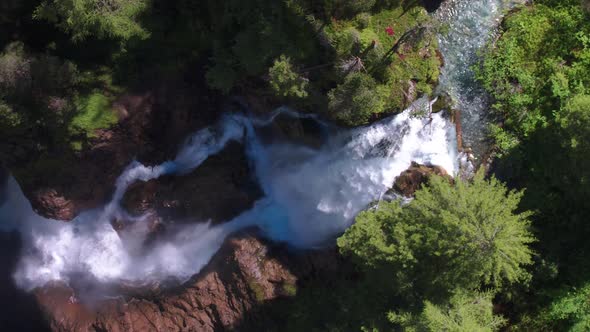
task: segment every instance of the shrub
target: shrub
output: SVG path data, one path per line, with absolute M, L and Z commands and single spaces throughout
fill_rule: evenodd
M 351 126 L 362 125 L 368 123 L 372 115 L 381 113 L 384 109 L 384 102 L 377 84 L 370 75 L 360 72 L 349 74 L 343 83 L 339 85 L 328 94 L 330 115 L 339 122 L 345 125 Z
M 274 93 L 279 96 L 284 97 L 292 97 L 303 98 L 308 95 L 307 90 L 308 81 L 295 72 L 291 63 L 290 58 L 281 54 L 280 58 L 276 59 L 273 65 L 269 70 L 269 76 L 270 80 L 269 83 Z

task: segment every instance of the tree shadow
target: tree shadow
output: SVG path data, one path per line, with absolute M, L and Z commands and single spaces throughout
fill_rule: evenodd
M 16 285 L 12 275 L 15 271 L 22 248 L 22 242 L 18 233 L 14 232 L 10 233 L 4 232 L 0 232 L 0 266 L 2 266 L 0 277 L 0 311 L 0 330 L 5 331 L 50 331 L 49 326 L 38 305 L 33 294 L 28 293 L 18 288 Z
M 277 298 L 261 303 L 248 312 L 231 330 L 238 331 L 333 331 L 359 330 L 361 326 L 379 327 L 383 328 L 390 327 L 385 315 L 386 309 L 395 307 L 395 299 L 392 299 L 386 288 L 381 288 L 372 283 L 349 259 L 339 254 L 336 247 L 314 250 L 302 250 L 291 248 L 286 245 L 266 242 L 269 248 L 269 256 L 281 262 L 297 279 L 295 294 L 278 296 Z

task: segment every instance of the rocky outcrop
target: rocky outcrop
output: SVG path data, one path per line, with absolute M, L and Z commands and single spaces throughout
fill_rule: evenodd
M 96 131 L 93 138 L 79 150 L 74 149 L 66 143 L 54 144 L 49 150 L 39 153 L 32 148 L 28 151 L 21 139 L 6 145 L 3 150 L 7 157 L 6 164 L 20 185 L 36 212 L 45 217 L 63 220 L 70 220 L 83 210 L 96 207 L 106 202 L 114 190 L 115 180 L 126 166 L 135 158 L 147 164 L 155 164 L 174 157 L 179 145 L 186 136 L 197 129 L 212 123 L 220 113 L 216 94 L 204 87 L 183 78 L 164 78 L 150 88 L 136 93 L 128 93 L 119 97 L 113 106 L 119 118 L 118 123 L 113 127 Z
M 122 205 L 130 212 L 137 215 L 150 211 L 154 211 L 166 221 L 185 222 L 205 221 L 210 220 L 215 223 L 229 220 L 248 208 L 261 196 L 261 192 L 248 166 L 248 162 L 242 145 L 233 141 L 218 154 L 210 157 L 199 167 L 187 175 L 179 176 L 165 176 L 146 182 L 137 182 L 131 185 L 124 196 Z
M 453 103 L 451 96 L 447 93 L 446 92 L 439 95 L 436 100 L 432 105 L 432 113 L 437 113 L 446 110 L 450 112 L 452 111 Z
M 298 279 L 315 273 L 321 269 L 334 268 L 336 252 L 331 250 L 310 255 L 306 254 L 296 256 L 281 247 L 272 247 L 251 235 L 244 234 L 228 240 L 203 271 L 187 283 L 176 289 L 157 291 L 148 296 L 127 296 L 116 299 L 102 300 L 89 304 L 79 301 L 75 294 L 74 290 L 64 285 L 53 285 L 37 290 L 35 294 L 54 331 L 142 331 L 211 331 L 230 330 L 238 324 L 257 319 L 253 309 L 264 302 L 281 297 L 291 296 L 295 293 Z
M 431 166 L 423 165 L 413 162 L 412 162 L 411 166 L 397 177 L 392 190 L 407 197 L 412 197 L 417 190 L 424 184 L 427 183 L 430 176 L 435 175 L 442 176 L 452 181 L 452 177 L 440 166 Z

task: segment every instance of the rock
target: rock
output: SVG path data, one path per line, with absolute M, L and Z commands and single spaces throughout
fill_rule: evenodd
M 75 207 L 73 201 L 67 199 L 59 194 L 55 189 L 44 188 L 35 192 L 34 198 L 32 201 L 33 209 L 38 213 L 52 219 L 65 220 L 70 220 L 74 218 L 78 212 Z
M 73 289 L 62 284 L 50 285 L 35 291 L 35 295 L 49 320 L 53 331 L 191 331 L 211 331 L 230 330 L 245 321 L 257 320 L 253 309 L 265 302 L 282 297 L 291 296 L 299 278 L 312 275 L 320 269 L 329 269 L 337 254 L 333 251 L 326 251 L 309 255 L 294 256 L 282 248 L 274 248 L 252 236 L 244 234 L 227 240 L 221 249 L 198 275 L 178 289 L 170 289 L 147 295 L 136 295 L 102 300 L 89 304 L 80 301 Z
M 153 210 L 167 222 L 202 222 L 210 220 L 214 223 L 227 221 L 250 208 L 253 204 L 262 194 L 248 166 L 248 162 L 242 145 L 232 141 L 219 153 L 210 157 L 199 167 L 187 175 L 179 176 L 165 176 L 146 182 L 137 182 L 131 185 L 123 197 L 122 205 L 130 212 L 137 215 L 142 214 L 149 210 Z
M 404 100 L 403 104 L 404 108 L 409 106 L 418 98 L 417 87 L 417 82 L 413 80 L 408 80 L 407 83 L 407 88 L 405 92 L 404 93 Z
M 412 162 L 411 166 L 405 171 L 400 174 L 396 179 L 392 190 L 407 197 L 411 197 L 421 186 L 427 182 L 429 177 L 433 175 L 437 175 L 442 176 L 452 181 L 452 177 L 440 166 L 430 166 L 418 164 L 419 163 Z
M 453 101 L 451 97 L 448 93 L 441 93 L 443 94 L 439 95 L 435 103 L 433 103 L 432 108 L 432 113 L 437 113 L 443 110 L 447 110 L 449 111 L 451 110 L 453 105 Z
M 275 119 L 271 125 L 258 129 L 259 134 L 264 142 L 273 143 L 280 141 L 302 145 L 313 148 L 320 148 L 323 142 L 322 131 L 322 126 L 312 119 L 296 118 L 285 114 L 281 114 L 275 118 Z
M 462 126 L 461 119 L 461 111 L 459 110 L 453 109 L 455 110 L 451 110 L 451 120 L 455 125 L 457 141 L 457 149 L 460 153 L 464 150 L 463 143 Z

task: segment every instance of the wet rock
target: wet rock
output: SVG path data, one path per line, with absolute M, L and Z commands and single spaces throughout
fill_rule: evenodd
M 90 304 L 82 302 L 71 287 L 61 284 L 49 285 L 36 291 L 36 296 L 50 322 L 51 328 L 55 331 L 209 331 L 230 330 L 245 321 L 256 320 L 256 316 L 251 315 L 255 308 L 263 303 L 277 298 L 290 296 L 299 279 L 317 273 L 318 269 L 329 269 L 329 262 L 334 262 L 334 252 L 330 251 L 308 255 L 295 256 L 280 248 L 274 248 L 250 235 L 243 235 L 227 240 L 221 249 L 201 272 L 190 281 L 178 288 L 153 293 L 148 295 L 136 295 L 102 300 Z
M 41 189 L 36 192 L 33 201 L 33 209 L 38 213 L 52 219 L 65 220 L 71 220 L 76 216 L 77 212 L 73 201 L 69 200 L 62 196 L 54 189 Z
M 321 126 L 317 121 L 312 119 L 298 118 L 285 114 L 281 114 L 275 118 L 275 119 L 271 125 L 258 129 L 258 132 L 263 142 L 271 143 L 275 143 L 279 141 L 300 145 L 304 145 L 313 148 L 318 148 L 321 146 L 324 139 L 322 135 L 322 130 Z
M 437 113 L 443 110 L 451 111 L 453 105 L 453 101 L 449 94 L 445 93 L 441 93 L 443 94 L 439 95 L 435 103 L 433 103 L 432 107 L 432 111 L 433 113 Z
M 137 182 L 131 185 L 124 196 L 122 204 L 130 213 L 138 215 L 143 214 L 149 210 L 153 210 L 167 222 L 202 222 L 210 220 L 215 223 L 229 220 L 245 210 L 249 209 L 257 199 L 261 196 L 261 192 L 249 168 L 247 159 L 242 145 L 233 141 L 218 154 L 210 157 L 199 167 L 187 175 L 177 176 L 166 176 L 146 182 Z
M 403 196 L 410 197 L 424 184 L 426 184 L 430 176 L 435 175 L 442 176 L 452 181 L 452 177 L 440 166 L 431 166 L 423 165 L 413 162 L 407 170 L 403 172 L 396 178 L 392 191 L 402 194 Z

